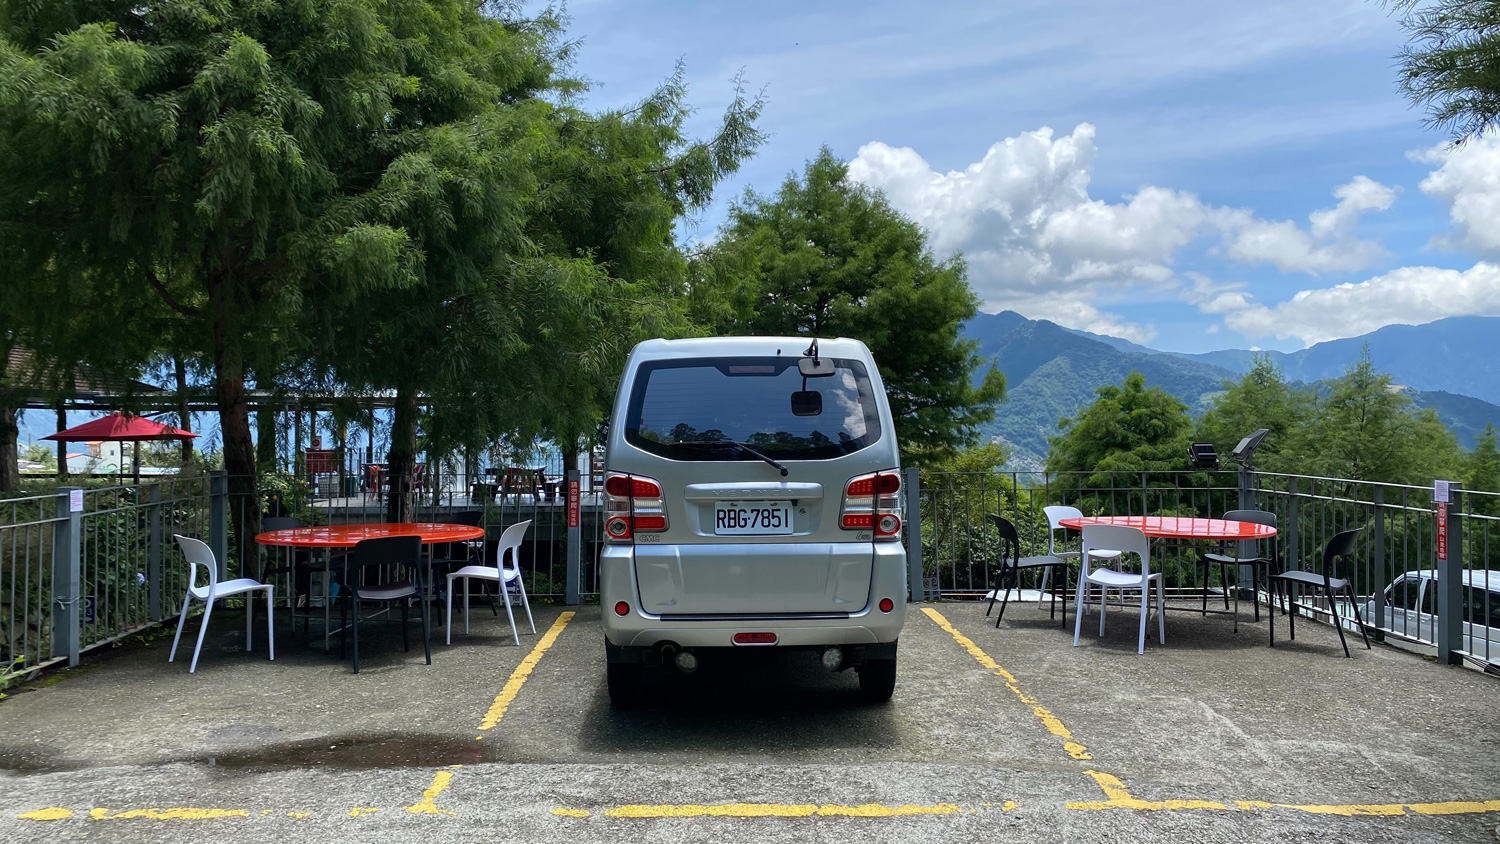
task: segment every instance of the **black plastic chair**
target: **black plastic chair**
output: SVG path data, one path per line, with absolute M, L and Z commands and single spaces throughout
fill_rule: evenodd
M 353 660 L 353 673 L 359 674 L 359 603 L 364 602 L 398 602 L 401 610 L 401 622 L 404 650 L 409 651 L 408 613 L 409 599 L 416 598 L 421 618 L 426 664 L 431 665 L 430 631 L 422 572 L 426 567 L 421 557 L 421 538 L 414 535 L 376 538 L 360 541 L 340 566 L 339 594 L 344 635 L 341 639 L 340 657 L 344 655 L 344 645 L 352 636 Z M 370 585 L 362 583 L 367 572 L 373 571 L 382 574 L 403 569 L 409 574 L 406 578 Z
M 1200 556 L 1203 586 L 1201 612 L 1205 615 L 1209 595 L 1210 573 L 1212 566 L 1219 565 L 1225 610 L 1229 609 L 1229 590 L 1237 587 L 1240 566 L 1252 567 L 1252 580 L 1257 591 L 1253 604 L 1255 622 L 1260 620 L 1258 597 L 1259 586 L 1270 573 L 1273 565 L 1279 566 L 1279 547 L 1277 536 L 1270 539 L 1271 551 L 1269 556 L 1241 557 L 1216 553 L 1205 553 Z M 1222 519 L 1229 521 L 1248 522 L 1273 527 L 1277 527 L 1277 516 L 1273 513 L 1256 510 L 1234 510 L 1223 514 Z M 1235 576 L 1235 586 L 1231 585 L 1230 575 L 1232 571 Z M 1238 611 L 1235 615 L 1235 628 L 1237 631 Z
M 996 514 L 989 514 L 989 518 L 996 527 L 1001 542 L 1001 557 L 998 581 L 991 593 L 986 615 L 990 614 L 1002 588 L 1006 592 L 996 622 L 998 629 L 1004 614 L 1012 587 L 1019 590 L 1021 570 L 1061 569 L 1061 584 L 1066 594 L 1069 564 L 1060 557 L 1048 555 L 1021 557 L 1018 531 L 1012 522 Z M 1054 587 L 1049 617 L 1056 618 L 1057 592 Z M 1063 601 L 1063 623 L 1066 624 L 1066 597 Z M 1011 584 L 1006 585 L 1007 574 Z
M 1351 657 L 1334 597 L 1341 593 L 1347 595 L 1353 608 L 1355 621 L 1359 628 L 1367 649 L 1371 648 L 1365 626 L 1359 614 L 1359 605 L 1349 578 L 1334 577 L 1336 561 L 1341 558 L 1352 558 L 1356 541 L 1361 531 L 1357 529 L 1336 534 L 1325 546 L 1319 572 L 1295 569 L 1278 572 L 1269 577 L 1273 609 L 1269 612 L 1270 646 L 1274 648 L 1274 604 L 1276 592 L 1279 585 L 1289 608 L 1288 619 L 1291 639 L 1295 640 L 1295 619 L 1298 607 L 1292 602 L 1292 585 L 1322 590 L 1327 598 L 1335 629 L 1338 633 L 1346 658 Z
M 289 575 L 289 583 L 286 591 L 292 612 L 292 629 L 294 635 L 296 613 L 304 597 L 308 599 L 308 606 L 303 607 L 304 639 L 309 636 L 311 612 L 311 581 L 313 572 L 323 572 L 328 578 L 338 565 L 335 561 L 349 553 L 349 549 L 331 549 L 291 548 L 284 564 L 263 570 L 261 579 L 267 581 L 274 575 Z M 307 527 L 306 523 L 294 517 L 262 517 L 262 530 L 266 532 Z

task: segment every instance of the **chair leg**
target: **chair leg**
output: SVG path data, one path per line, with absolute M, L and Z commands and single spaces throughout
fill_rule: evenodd
M 403 636 L 403 652 L 410 652 L 408 631 L 409 623 L 409 600 L 404 599 L 399 599 L 401 608 L 401 624 Z
M 450 574 L 447 579 L 445 624 L 446 644 L 451 645 L 452 623 L 452 597 L 453 593 L 455 576 Z
M 1105 629 L 1108 589 L 1101 584 L 1100 589 L 1101 603 L 1099 617 L 1099 622 L 1098 635 L 1102 638 L 1105 634 Z
M 534 636 L 537 632 L 529 605 L 529 598 L 524 587 L 524 581 L 518 576 L 517 581 L 519 594 L 520 592 L 523 607 L 526 611 L 531 632 Z
M 1150 588 L 1151 584 L 1149 582 L 1142 585 L 1141 592 L 1140 619 L 1139 623 L 1138 644 L 1138 655 L 1142 655 L 1144 651 L 1145 636 L 1149 614 Z
M 171 650 L 169 654 L 169 662 L 175 661 L 175 655 L 186 620 L 191 600 L 191 592 L 185 594 L 182 610 Z
M 1013 567 L 1009 567 L 1010 577 L 1010 584 L 1006 585 L 999 613 L 997 617 L 996 628 L 998 628 L 1008 605 L 1009 594 L 1012 590 L 1012 587 L 1019 588 L 1019 570 Z M 1007 580 L 1003 572 L 1000 579 L 1003 583 Z
M 1346 638 L 1343 629 L 1342 621 L 1337 609 L 1335 595 L 1332 590 L 1325 590 L 1325 594 L 1327 598 L 1331 614 L 1331 620 L 1339 636 L 1346 658 L 1352 658 L 1348 648 Z
M 513 636 L 516 646 L 520 646 L 518 630 L 516 626 L 509 597 L 509 591 L 504 578 L 504 570 L 502 567 L 501 572 L 501 578 L 497 583 L 497 587 L 501 594 L 506 611 L 507 617 L 512 628 Z
M 1252 571 L 1253 604 L 1254 619 L 1257 624 L 1260 620 L 1259 599 L 1259 587 L 1262 579 L 1260 575 L 1260 566 L 1252 563 L 1251 567 Z
M 269 660 L 274 662 L 274 586 L 267 586 L 267 626 L 268 638 Z
M 470 588 L 470 578 L 465 577 L 464 580 L 464 612 L 465 634 L 469 634 L 470 630 L 469 624 Z
M 1350 598 L 1356 621 L 1358 625 L 1367 650 L 1371 649 L 1365 625 L 1360 616 L 1357 598 L 1352 589 L 1352 583 L 1346 583 L 1345 588 Z
M 357 675 L 359 672 L 359 622 L 358 603 L 351 597 L 351 608 L 352 646 L 352 665 L 353 673 Z
M 1273 649 L 1275 645 L 1274 634 L 1274 624 L 1275 614 L 1274 612 L 1277 599 L 1278 583 L 1274 580 L 1268 579 L 1267 583 L 1268 591 L 1268 623 L 1269 645 Z
M 1076 591 L 1075 606 L 1075 618 L 1074 647 L 1079 646 L 1079 642 L 1081 630 L 1081 624 L 1083 616 L 1084 592 L 1085 588 L 1088 584 L 1087 580 L 1080 574 Z
M 1221 575 L 1221 585 L 1223 592 L 1223 599 L 1225 611 L 1230 608 L 1230 604 L 1229 591 L 1231 587 L 1229 577 L 1229 564 L 1220 563 Z
M 430 666 L 432 664 L 430 643 L 431 637 L 430 625 L 426 602 L 424 599 L 419 606 L 419 612 L 421 617 L 424 649 L 425 664 Z
M 1046 598 L 1046 593 L 1052 571 L 1051 567 L 1042 569 L 1043 573 L 1039 586 L 1039 597 L 1037 609 L 1041 609 L 1042 605 Z
M 1156 581 L 1157 588 L 1158 620 L 1159 643 L 1164 645 L 1165 641 L 1165 610 L 1164 587 L 1164 577 Z
M 1295 619 L 1298 615 L 1298 609 L 1296 603 L 1297 594 L 1290 583 L 1284 585 L 1285 591 L 1284 595 L 1289 628 L 1289 638 L 1295 641 Z
M 190 666 L 190 674 L 195 673 L 196 665 L 209 624 L 212 607 L 216 599 L 211 595 L 206 602 L 204 614 L 201 621 L 200 631 L 197 640 Z
M 254 602 L 250 593 L 245 593 L 246 647 L 246 653 L 251 652 L 253 648 L 252 635 L 253 608 Z

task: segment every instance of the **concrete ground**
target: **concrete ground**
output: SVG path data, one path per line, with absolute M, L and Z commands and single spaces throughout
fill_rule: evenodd
M 400 648 L 399 632 L 379 622 L 362 627 L 362 673 L 299 639 L 282 622 L 276 662 L 266 661 L 262 627 L 253 653 L 245 653 L 241 616 L 218 613 L 196 675 L 165 659 L 170 639 L 116 649 L 61 682 L 0 701 L 0 841 L 477 841 L 1020 841 L 1495 841 L 1500 822 L 1500 680 L 1441 665 L 1381 645 L 1345 660 L 1331 628 L 1304 623 L 1295 642 L 1266 648 L 1266 622 L 1200 616 L 1175 609 L 1167 617 L 1167 642 L 1135 655 L 1135 613 L 1112 609 L 1105 639 L 1086 623 L 1081 647 L 1036 605 L 1012 605 L 1000 630 L 984 619 L 984 605 L 943 603 L 910 607 L 894 701 L 877 707 L 859 704 L 853 674 L 828 674 L 811 655 L 760 651 L 707 660 L 695 676 L 658 675 L 646 706 L 617 713 L 606 700 L 598 608 L 537 608 L 537 636 L 525 631 L 517 648 L 501 619 L 476 611 L 474 632 L 443 646 L 439 627 L 432 666 Z

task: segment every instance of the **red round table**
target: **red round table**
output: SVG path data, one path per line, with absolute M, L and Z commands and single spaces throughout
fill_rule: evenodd
M 418 535 L 422 543 L 426 545 L 480 539 L 486 535 L 482 527 L 456 524 L 415 522 L 417 523 L 373 523 L 306 527 L 264 532 L 257 535 L 254 540 L 261 545 L 317 549 L 351 548 L 366 539 Z M 329 608 L 331 595 L 324 594 L 324 609 L 325 653 L 329 648 L 330 623 Z
M 1059 524 L 1064 527 L 1077 530 L 1088 524 L 1122 526 L 1137 528 L 1149 537 L 1219 541 L 1266 539 L 1276 535 L 1277 531 L 1275 527 L 1248 522 L 1169 516 L 1111 516 L 1107 517 L 1088 517 L 1060 519 Z
M 417 535 L 423 544 L 455 542 L 484 538 L 485 531 L 482 527 L 456 524 L 415 522 L 417 523 L 376 523 L 306 527 L 264 532 L 254 537 L 257 544 L 306 548 L 339 548 L 352 547 L 362 540 L 376 538 Z

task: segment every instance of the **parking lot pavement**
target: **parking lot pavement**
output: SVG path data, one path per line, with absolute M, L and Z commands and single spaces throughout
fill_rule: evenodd
M 164 663 L 164 646 L 117 654 L 83 674 L 0 705 L 0 793 L 0 840 L 265 841 L 474 840 L 660 841 L 833 839 L 983 841 L 1370 841 L 1493 840 L 1500 817 L 1500 684 L 1475 672 L 1443 667 L 1382 647 L 1343 660 L 1332 631 L 1305 625 L 1295 645 L 1266 649 L 1264 626 L 1171 612 L 1167 643 L 1136 656 L 1131 613 L 1112 611 L 1108 636 L 1071 647 L 1071 635 L 1032 606 L 1012 605 L 1000 631 L 987 624 L 981 604 L 912 606 L 901 645 L 897 697 L 887 706 L 860 705 L 852 673 L 829 674 L 808 654 L 758 651 L 705 659 L 697 675 L 655 675 L 647 704 L 621 713 L 610 708 L 604 686 L 598 609 L 543 610 L 519 649 L 485 612 L 469 637 L 435 649 L 433 667 L 402 651 L 392 631 L 372 635 L 367 666 L 357 678 L 319 648 L 281 647 L 275 664 L 245 651 L 230 622 L 195 676 Z

